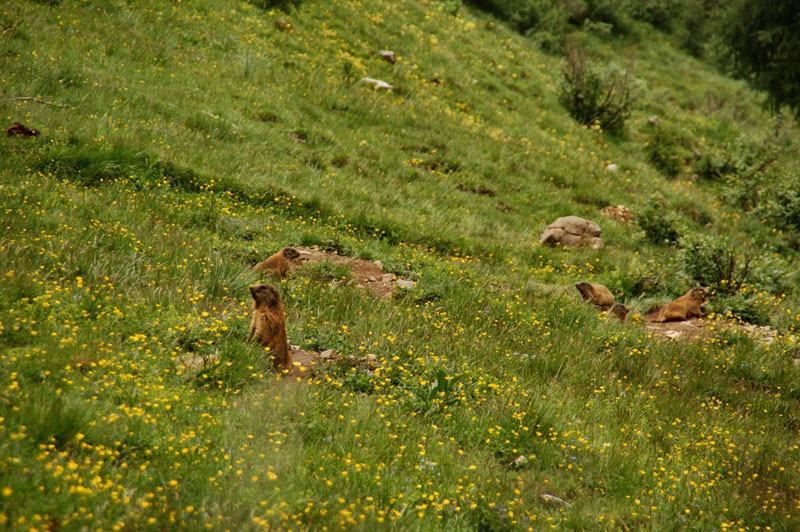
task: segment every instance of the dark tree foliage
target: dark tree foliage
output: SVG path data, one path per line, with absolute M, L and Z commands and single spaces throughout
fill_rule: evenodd
M 790 107 L 800 115 L 800 0 L 783 0 L 763 1 L 737 0 L 728 10 L 720 30 L 723 41 L 728 48 L 732 59 L 734 71 L 747 80 L 755 87 L 767 91 L 772 108 L 777 113 L 784 104 Z

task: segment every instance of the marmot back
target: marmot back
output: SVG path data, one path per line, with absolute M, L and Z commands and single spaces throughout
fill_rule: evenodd
M 709 292 L 708 288 L 697 286 L 688 291 L 687 293 L 671 302 L 660 311 L 655 321 L 662 323 L 668 321 L 682 321 L 702 317 L 703 313 L 701 308 L 708 298 Z
M 299 252 L 292 247 L 286 247 L 255 266 L 254 269 L 262 272 L 269 273 L 281 280 L 287 273 L 291 271 L 293 264 L 293 260 L 299 257 Z
M 615 298 L 608 288 L 603 285 L 584 282 L 580 282 L 575 285 L 581 294 L 584 300 L 588 301 L 593 303 L 602 309 L 607 310 L 613 306 L 615 302 Z

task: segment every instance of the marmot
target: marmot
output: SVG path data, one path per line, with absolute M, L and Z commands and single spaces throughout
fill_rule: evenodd
M 24 138 L 28 138 L 40 135 L 40 132 L 36 129 L 30 128 L 16 121 L 12 126 L 7 129 L 6 132 L 7 137 L 11 137 L 15 136 Z
M 584 282 L 580 282 L 575 285 L 581 294 L 584 300 L 588 301 L 593 303 L 602 309 L 607 310 L 613 306 L 615 302 L 615 298 L 608 288 L 600 284 L 595 284 Z
M 606 312 L 614 315 L 621 321 L 619 322 L 625 323 L 627 316 L 631 311 L 629 307 L 623 304 L 616 303 Z
M 668 321 L 682 321 L 702 317 L 703 313 L 702 306 L 707 300 L 709 293 L 709 289 L 704 287 L 696 286 L 683 295 L 668 304 L 659 311 L 657 317 L 654 321 L 662 323 Z
M 280 294 L 274 286 L 267 284 L 250 285 L 250 291 L 254 300 L 253 315 L 248 341 L 253 340 L 270 349 L 275 368 L 280 370 L 291 369 L 292 364 L 289 352 L 285 320 L 285 316 Z
M 286 247 L 255 266 L 254 269 L 271 274 L 281 280 L 292 267 L 292 261 L 300 256 L 299 252 L 292 247 Z

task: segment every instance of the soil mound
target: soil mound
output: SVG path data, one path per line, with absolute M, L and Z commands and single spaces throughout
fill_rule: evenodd
M 299 257 L 295 261 L 301 265 L 308 263 L 328 262 L 344 266 L 352 273 L 356 286 L 370 290 L 379 298 L 387 298 L 391 296 L 397 286 L 413 286 L 413 282 L 401 279 L 394 275 L 383 270 L 380 262 L 374 262 L 358 258 L 344 256 L 324 250 L 316 245 L 311 247 L 294 247 L 299 253 Z

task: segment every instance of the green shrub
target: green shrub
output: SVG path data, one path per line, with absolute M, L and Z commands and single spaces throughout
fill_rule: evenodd
M 471 4 L 494 15 L 521 33 L 532 37 L 545 49 L 549 51 L 556 51 L 562 43 L 567 30 L 569 16 L 564 2 L 557 0 L 465 0 L 465 3 Z
M 633 80 L 631 68 L 627 68 L 624 72 L 613 68 L 600 69 L 587 61 L 584 50 L 577 46 L 569 46 L 566 50 L 566 61 L 559 91 L 559 98 L 573 118 L 586 125 L 599 125 L 603 130 L 618 134 L 622 132 L 638 92 L 638 86 Z
M 696 282 L 710 288 L 722 296 L 732 296 L 747 286 L 773 293 L 780 293 L 786 289 L 787 278 L 785 265 L 767 249 L 747 249 L 740 252 L 734 243 L 727 239 L 719 239 L 705 236 L 682 241 L 679 259 L 684 273 Z
M 757 297 L 753 296 L 747 296 L 741 293 L 737 293 L 732 296 L 716 299 L 713 305 L 713 311 L 718 314 L 725 316 L 732 316 L 740 319 L 746 322 L 758 325 L 766 325 L 770 323 L 770 316 L 767 310 Z
M 786 178 L 778 185 L 772 187 L 771 194 L 767 199 L 761 201 L 754 211 L 759 218 L 767 220 L 771 226 L 783 230 L 791 230 L 800 231 L 800 179 L 794 178 Z
M 665 125 L 660 125 L 655 127 L 649 138 L 646 149 L 650 162 L 660 171 L 668 177 L 676 177 L 681 173 L 685 159 L 689 156 L 689 151 L 687 147 L 688 140 L 682 137 L 679 132 L 675 129 Z
M 646 239 L 656 244 L 663 245 L 676 245 L 680 239 L 682 234 L 680 229 L 681 221 L 680 217 L 676 214 L 667 210 L 665 201 L 660 196 L 653 196 L 648 204 L 644 209 L 637 213 L 636 218 L 637 223 L 644 232 Z
M 464 2 L 494 15 L 522 34 L 532 37 L 544 50 L 554 52 L 559 49 L 571 28 L 581 28 L 585 30 L 596 30 L 600 33 L 610 33 L 611 30 L 624 28 L 624 6 L 610 0 L 464 0 Z

